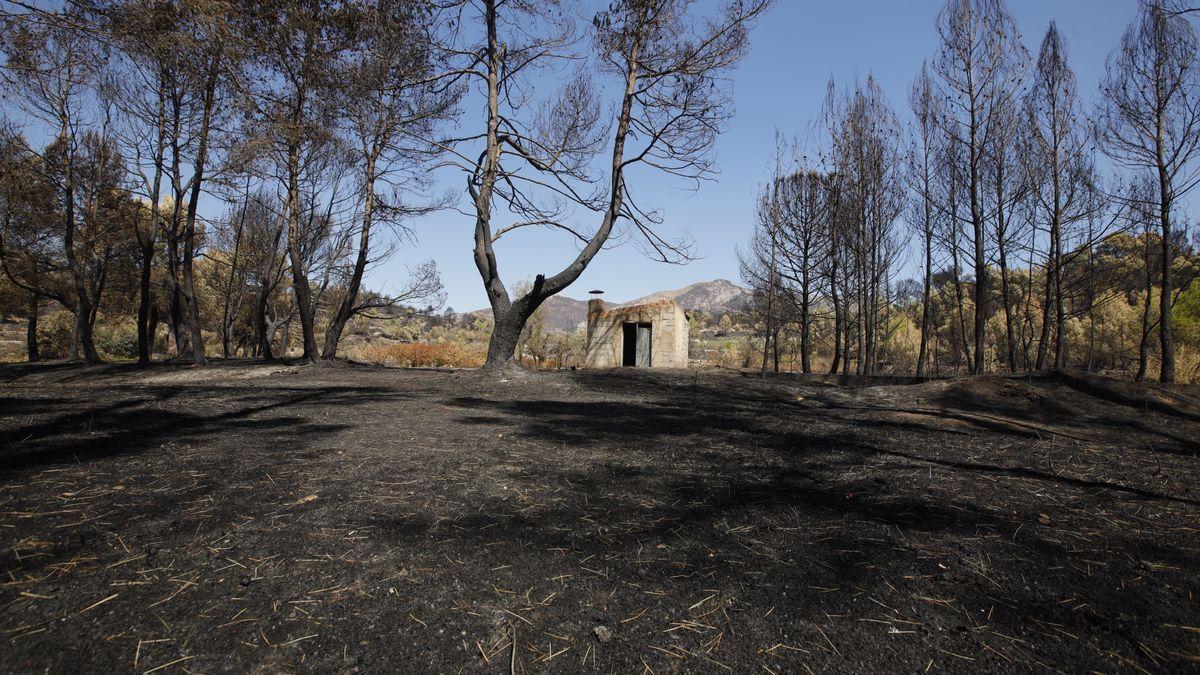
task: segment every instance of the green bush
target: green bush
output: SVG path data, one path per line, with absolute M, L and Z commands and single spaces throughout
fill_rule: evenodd
M 97 348 L 106 355 L 113 358 L 137 358 L 137 329 L 135 324 L 131 322 L 122 322 L 117 324 L 97 326 L 95 332 L 95 340 Z
M 39 353 L 42 358 L 50 359 L 67 358 L 69 351 L 75 318 L 71 312 L 64 310 L 54 310 L 39 318 L 38 333 Z

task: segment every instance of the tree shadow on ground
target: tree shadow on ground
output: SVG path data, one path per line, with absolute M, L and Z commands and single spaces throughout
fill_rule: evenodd
M 1025 636 L 1031 625 L 1088 626 L 1102 645 L 1124 640 L 1125 623 L 1111 623 L 1064 601 L 1083 596 L 1109 614 L 1118 606 L 1130 616 L 1162 616 L 1164 608 L 1134 585 L 1112 584 L 1112 579 L 1139 576 L 1138 560 L 1117 554 L 1128 550 L 1180 569 L 1195 569 L 1200 562 L 1189 549 L 1147 540 L 1145 532 L 1113 530 L 1102 521 L 1124 499 L 1182 505 L 1184 514 L 1198 502 L 1108 480 L 1065 476 L 1029 468 L 925 456 L 931 438 L 926 428 L 919 437 L 887 423 L 877 423 L 872 436 L 852 417 L 831 419 L 829 408 L 807 408 L 769 390 L 731 391 L 700 381 L 660 395 L 646 390 L 647 377 L 611 381 L 618 400 L 568 401 L 539 398 L 492 400 L 476 396 L 454 397 L 443 402 L 468 414 L 456 420 L 470 425 L 499 427 L 538 446 L 564 447 L 557 459 L 529 461 L 499 446 L 497 463 L 518 464 L 515 475 L 525 487 L 566 485 L 575 496 L 567 503 L 540 508 L 515 505 L 498 497 L 469 503 L 460 517 L 447 520 L 421 511 L 398 522 L 378 513 L 368 520 L 396 544 L 451 541 L 502 552 L 515 540 L 534 549 L 570 550 L 603 558 L 636 545 L 667 542 L 680 569 L 703 570 L 706 578 L 745 578 L 745 570 L 757 570 L 752 582 L 787 591 L 790 612 L 819 621 L 828 609 L 810 596 L 812 586 L 849 587 L 872 594 L 897 590 L 886 583 L 913 584 L 916 596 L 938 588 L 953 595 L 956 604 L 937 614 L 964 635 L 984 625 L 969 612 L 986 612 L 988 630 Z M 1106 532 L 1100 542 L 1084 542 L 1039 525 L 1040 509 L 1051 508 L 1034 499 L 1008 493 L 1010 483 L 988 484 L 981 475 L 1000 475 L 1058 491 L 1085 510 L 1071 514 Z M 731 534 L 747 522 L 753 528 L 782 518 L 792 529 L 823 532 L 821 539 Z M 958 492 L 921 493 L 921 485 L 903 478 L 933 464 L 958 486 Z M 770 409 L 822 430 L 803 433 L 770 428 Z M 989 441 L 1011 447 L 1012 427 L 1002 426 Z M 1088 571 L 1088 554 L 1107 566 L 1105 581 Z M 1043 658 L 1062 658 L 1038 642 Z M 758 558 L 770 561 L 765 569 L 746 562 Z M 970 562 L 959 559 L 965 549 L 977 552 Z M 919 578 L 923 570 L 933 582 L 899 581 Z M 991 432 L 983 427 L 977 435 L 984 443 Z M 996 493 L 1014 501 L 993 503 Z
M 46 407 L 39 407 L 40 398 L 27 398 L 19 409 L 25 414 L 54 411 L 48 418 L 11 425 L 0 431 L 0 479 L 15 472 L 65 462 L 84 462 L 149 451 L 166 443 L 194 442 L 209 436 L 240 431 L 282 433 L 293 439 L 332 433 L 347 428 L 346 424 L 316 424 L 302 414 L 306 405 L 358 405 L 400 395 L 393 390 L 375 387 L 332 386 L 311 388 L 165 387 L 109 388 L 105 399 L 71 403 L 59 397 L 48 398 Z M 178 398 L 184 399 L 179 405 L 171 405 Z
M 1197 501 L 1112 482 L 1077 478 L 1023 468 L 972 462 L 955 462 L 899 452 L 890 448 L 854 441 L 844 435 L 829 437 L 783 433 L 764 427 L 761 418 L 744 414 L 739 406 L 759 404 L 765 397 L 772 405 L 786 409 L 793 422 L 805 418 L 834 418 L 852 426 L 863 421 L 840 417 L 841 410 L 861 410 L 931 414 L 927 411 L 829 404 L 823 409 L 803 408 L 763 393 L 744 395 L 723 393 L 720 409 L 708 404 L 714 392 L 707 392 L 690 405 L 682 406 L 671 400 L 652 402 L 579 402 L 544 399 L 497 401 L 475 397 L 459 397 L 446 401 L 447 406 L 469 409 L 477 414 L 458 419 L 467 424 L 504 424 L 517 427 L 519 433 L 532 439 L 582 447 L 613 447 L 652 446 L 674 438 L 738 436 L 737 443 L 809 458 L 816 451 L 833 449 L 927 461 L 963 471 L 1003 473 L 1073 488 L 1120 491 L 1144 499 L 1171 500 L 1195 505 Z M 1001 419 L 992 420 L 945 411 L 940 415 L 975 425 L 982 431 L 1037 438 L 1037 431 L 1023 429 L 1016 423 Z M 937 428 L 885 420 L 871 420 L 872 426 L 930 432 Z M 491 410 L 492 415 L 479 415 L 480 410 Z

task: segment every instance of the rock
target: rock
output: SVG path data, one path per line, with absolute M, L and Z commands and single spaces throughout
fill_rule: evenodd
M 612 632 L 609 628 L 603 625 L 594 627 L 593 632 L 600 643 L 607 643 L 613 638 Z

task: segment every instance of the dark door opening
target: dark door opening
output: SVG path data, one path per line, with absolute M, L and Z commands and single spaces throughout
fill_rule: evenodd
M 652 323 L 624 323 L 623 328 L 623 352 L 622 365 L 626 367 L 651 367 Z

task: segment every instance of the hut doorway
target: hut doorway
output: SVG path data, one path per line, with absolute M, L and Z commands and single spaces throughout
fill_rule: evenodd
M 652 323 L 634 323 L 623 323 L 623 354 L 622 365 L 628 367 L 651 367 Z

